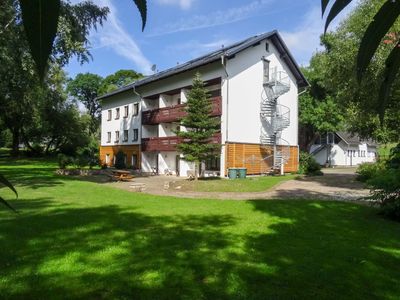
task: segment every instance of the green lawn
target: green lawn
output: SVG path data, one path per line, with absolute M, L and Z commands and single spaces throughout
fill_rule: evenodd
M 176 186 L 181 186 L 182 190 L 186 191 L 205 192 L 213 191 L 214 192 L 258 192 L 265 191 L 280 183 L 288 180 L 295 179 L 299 175 L 287 175 L 283 176 L 274 176 L 252 177 L 248 177 L 245 179 L 238 179 L 232 180 L 215 178 L 217 179 L 206 179 L 195 181 L 180 181 L 175 183 Z
M 1 160 L 0 171 L 17 184 L 21 199 L 10 201 L 20 212 L 16 215 L 0 206 L 0 298 L 29 299 L 233 299 L 400 299 L 400 224 L 378 217 L 374 208 L 347 203 L 314 201 L 229 201 L 180 199 L 132 193 L 93 183 L 60 177 L 53 175 L 54 164 L 43 161 L 7 161 Z M 10 199 L 13 195 L 5 189 L 0 189 L 0 194 Z

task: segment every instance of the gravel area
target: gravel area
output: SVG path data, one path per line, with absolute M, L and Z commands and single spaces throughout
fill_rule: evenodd
M 162 176 L 140 177 L 134 179 L 134 184 L 144 184 L 145 188 L 144 193 L 156 195 L 171 196 L 189 198 L 198 198 L 239 200 L 290 199 L 312 199 L 329 200 L 352 201 L 359 201 L 364 197 L 369 196 L 369 191 L 363 188 L 363 184 L 355 180 L 355 168 L 345 168 L 341 169 L 323 169 L 324 176 L 310 177 L 304 177 L 300 179 L 286 181 L 264 192 L 246 192 L 242 193 L 238 192 L 233 193 L 227 192 L 201 192 L 179 191 L 179 181 L 186 179 L 169 176 Z M 130 187 L 132 183 L 126 182 L 120 182 L 116 183 L 109 183 L 109 185 L 128 190 L 135 191 Z M 174 182 L 175 188 L 170 188 L 170 182 Z

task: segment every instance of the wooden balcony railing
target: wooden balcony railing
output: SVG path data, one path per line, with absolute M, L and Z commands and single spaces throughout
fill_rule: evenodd
M 141 145 L 142 151 L 176 151 L 176 148 L 178 144 L 184 141 L 184 139 L 176 136 L 172 136 L 174 137 L 162 137 L 148 138 L 142 139 L 142 143 Z M 214 135 L 210 141 L 210 143 L 219 144 L 221 143 L 221 133 L 218 133 Z
M 187 104 L 181 104 L 173 106 L 157 109 L 142 112 L 142 125 L 154 125 L 162 123 L 169 123 L 178 121 L 186 115 L 186 113 L 184 110 Z M 222 101 L 221 97 L 213 97 L 212 100 L 212 109 L 211 116 L 220 116 L 222 113 Z

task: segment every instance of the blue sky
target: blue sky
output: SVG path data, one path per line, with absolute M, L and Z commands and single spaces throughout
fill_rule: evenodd
M 319 46 L 319 37 L 323 30 L 323 21 L 321 17 L 320 0 L 230 0 L 149 0 L 148 15 L 148 21 L 144 32 L 141 31 L 141 20 L 138 12 L 132 0 L 93 0 L 97 5 L 110 7 L 110 13 L 103 27 L 99 27 L 97 32 L 93 31 L 90 37 L 93 60 L 83 65 L 78 64 L 74 58 L 66 68 L 69 76 L 73 77 L 78 73 L 90 72 L 105 76 L 111 74 L 120 69 L 132 69 L 147 74 L 151 74 L 151 67 L 154 63 L 160 71 L 199 56 L 206 53 L 248 37 L 276 29 L 280 32 L 299 65 L 307 65 L 310 58 Z

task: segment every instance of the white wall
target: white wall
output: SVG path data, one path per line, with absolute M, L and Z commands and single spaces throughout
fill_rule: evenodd
M 375 155 L 372 155 L 368 152 L 376 152 L 376 147 L 368 147 L 367 144 L 353 145 L 348 145 L 344 142 L 340 140 L 339 144 L 333 145 L 330 153 L 331 161 L 332 166 L 356 166 L 362 163 L 367 162 L 374 162 L 376 159 Z M 321 165 L 325 165 L 327 158 L 327 148 L 326 148 L 313 155 L 317 162 Z M 312 152 L 320 145 L 312 145 L 310 152 Z M 365 156 L 361 155 L 365 154 Z
M 102 100 L 101 127 L 101 146 L 111 146 L 116 145 L 115 140 L 115 131 L 120 131 L 120 137 L 118 145 L 133 145 L 140 144 L 141 128 L 141 122 L 140 103 L 139 104 L 139 113 L 137 116 L 133 116 L 133 103 L 140 102 L 139 97 L 132 92 L 134 91 L 129 91 L 116 95 L 111 98 L 106 98 Z M 133 129 L 139 129 L 139 137 L 138 141 L 133 141 Z M 124 130 L 128 130 L 128 141 L 123 143 L 123 134 Z M 127 104 L 129 108 L 129 114 L 127 118 L 124 118 L 124 108 Z M 117 120 L 115 119 L 117 106 L 120 110 L 120 118 Z M 112 139 L 110 143 L 107 142 L 107 132 L 111 132 Z M 108 110 L 112 109 L 112 117 L 110 121 L 108 121 Z
M 227 69 L 229 76 L 229 80 L 225 84 L 224 96 L 229 98 L 228 111 L 224 110 L 224 120 L 228 120 L 228 130 L 226 139 L 231 142 L 254 143 L 260 143 L 260 138 L 261 128 L 263 127 L 260 116 L 260 107 L 262 99 L 261 95 L 263 90 L 263 56 L 270 61 L 270 71 L 276 67 L 278 71 L 284 71 L 289 75 L 290 81 L 290 91 L 279 98 L 278 103 L 289 107 L 291 123 L 289 128 L 285 129 L 282 134 L 282 138 L 286 140 L 292 145 L 298 145 L 298 91 L 295 78 L 286 65 L 279 57 L 278 53 L 274 46 L 269 41 L 269 52 L 266 51 L 265 46 L 266 41 L 262 41 L 259 46 L 251 47 L 238 54 L 227 62 Z

